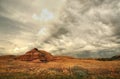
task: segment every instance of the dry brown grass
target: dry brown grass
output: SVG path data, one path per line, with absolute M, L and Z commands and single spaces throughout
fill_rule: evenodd
M 15 60 L 9 59 L 0 59 L 0 79 L 2 78 L 3 74 L 4 74 L 8 73 L 6 74 L 21 73 L 26 73 L 26 74 L 22 74 L 22 76 L 24 75 L 29 74 L 33 77 L 34 77 L 33 79 L 37 76 L 37 78 L 35 79 L 43 79 L 43 78 L 47 79 L 51 78 L 52 79 L 55 79 L 51 77 L 54 77 L 57 79 L 58 78 L 56 77 L 58 76 L 52 76 L 54 75 L 58 75 L 62 76 L 63 77 L 59 78 L 58 79 L 79 79 L 77 76 L 77 78 L 72 75 L 74 75 L 78 74 L 78 72 L 83 75 L 86 74 L 84 75 L 90 76 L 90 79 L 105 79 L 107 77 L 115 79 L 120 78 L 119 76 L 120 74 L 120 61 L 102 61 L 86 59 L 78 59 L 70 58 L 62 57 L 64 58 L 59 58 L 54 61 L 53 61 L 46 63 L 37 63 L 22 61 Z M 43 76 L 49 76 L 47 75 L 51 76 L 49 78 Z M 65 75 L 68 77 L 64 78 L 61 78 L 64 77 L 65 77 Z M 4 78 L 7 79 L 13 79 L 11 78 Z M 85 77 L 84 77 L 84 79 L 89 79 Z M 28 79 L 27 77 L 24 79 Z M 26 76 L 30 77 L 28 75 Z M 99 77 L 101 78 L 98 78 Z

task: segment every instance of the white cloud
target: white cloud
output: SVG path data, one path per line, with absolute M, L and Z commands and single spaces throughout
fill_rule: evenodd
M 34 19 L 44 22 L 53 20 L 55 17 L 54 13 L 45 8 L 44 10 L 43 8 L 40 14 L 41 15 L 38 15 L 34 14 L 33 17 Z

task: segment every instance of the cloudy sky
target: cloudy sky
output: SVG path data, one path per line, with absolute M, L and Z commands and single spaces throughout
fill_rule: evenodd
M 43 49 L 47 51 L 52 53 L 54 55 L 65 55 L 77 57 L 109 57 L 120 54 L 120 0 L 0 0 L 0 55 L 13 54 L 17 55 L 19 54 L 23 54 L 27 51 L 35 47 L 41 49 Z

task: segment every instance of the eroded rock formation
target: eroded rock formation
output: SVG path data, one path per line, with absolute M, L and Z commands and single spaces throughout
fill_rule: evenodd
M 28 61 L 41 62 L 47 62 L 52 61 L 54 57 L 49 53 L 43 50 L 39 50 L 36 48 L 33 49 L 27 52 L 23 55 L 19 56 L 16 58 L 17 60 Z

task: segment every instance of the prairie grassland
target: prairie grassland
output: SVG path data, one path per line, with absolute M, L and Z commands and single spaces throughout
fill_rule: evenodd
M 120 61 L 102 61 L 86 59 L 82 59 L 66 58 L 60 58 L 62 59 L 57 59 L 57 60 L 46 63 L 37 63 L 21 61 L 10 59 L 1 59 L 0 62 L 0 79 L 120 79 Z

